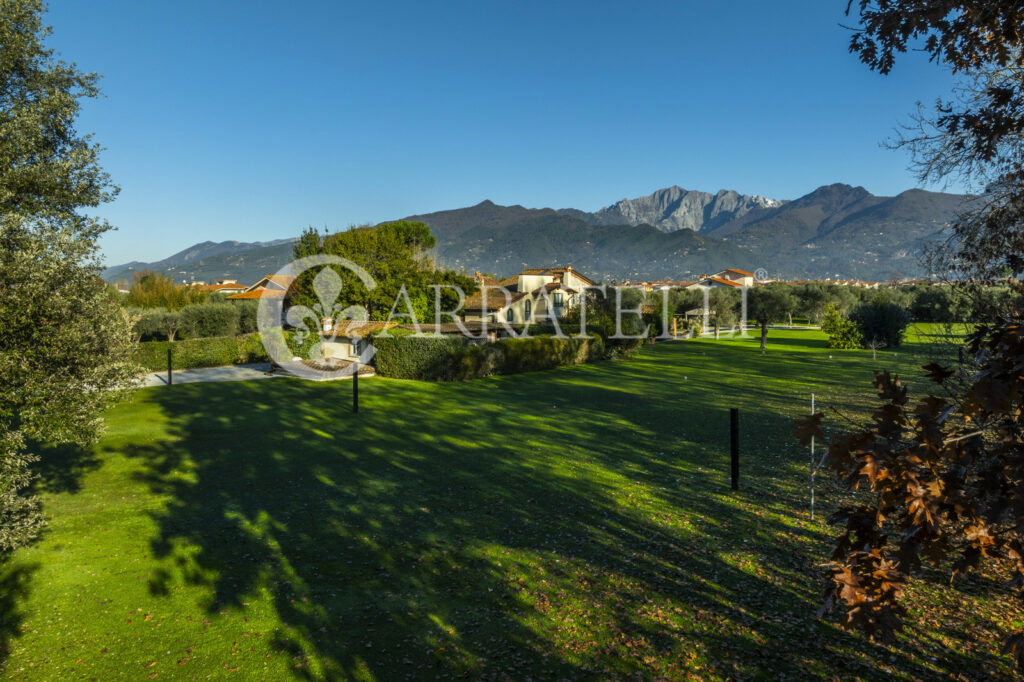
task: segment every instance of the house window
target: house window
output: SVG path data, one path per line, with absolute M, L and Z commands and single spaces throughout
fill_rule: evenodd
M 514 312 L 512 308 L 511 307 L 507 310 L 506 317 L 506 318 L 508 322 L 514 322 Z
M 552 297 L 553 305 L 556 307 L 561 307 L 563 304 L 563 296 L 562 292 L 555 292 Z
M 531 317 L 531 300 L 526 300 L 524 307 L 524 316 L 528 321 Z

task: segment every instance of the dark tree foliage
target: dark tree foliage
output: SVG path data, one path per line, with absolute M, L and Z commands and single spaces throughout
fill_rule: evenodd
M 860 305 L 850 314 L 850 320 L 856 325 L 861 337 L 865 343 L 873 343 L 890 347 L 895 347 L 901 344 L 907 327 L 910 321 L 910 317 L 905 308 L 890 302 L 885 297 L 880 296 L 873 300 Z
M 1013 51 L 1024 39 L 1024 2 L 999 0 L 848 0 L 847 15 L 856 5 L 861 24 L 850 40 L 850 51 L 859 54 L 862 61 L 871 69 L 886 74 L 894 67 L 896 55 L 921 42 L 932 59 L 951 65 L 955 70 L 966 70 L 990 63 L 1006 64 L 1015 61 L 1022 63 L 1022 55 Z
M 1008 293 L 995 301 L 972 300 L 972 314 L 985 319 L 967 339 L 960 371 L 934 363 L 925 367 L 937 389 L 913 403 L 899 377 L 876 372 L 875 383 L 881 402 L 867 428 L 829 438 L 827 461 L 849 487 L 864 490 L 859 504 L 838 510 L 830 520 L 843 528 L 832 557 L 824 610 L 843 609 L 847 625 L 883 639 L 892 639 L 906 615 L 900 601 L 905 586 L 924 561 L 941 568 L 950 563 L 953 580 L 984 562 L 1003 564 L 1013 576 L 1008 586 L 1024 598 L 1024 432 L 1021 421 L 1024 398 L 1024 329 L 1018 296 Z M 849 46 L 872 69 L 886 74 L 894 67 L 896 55 L 917 46 L 965 79 L 955 101 L 938 103 L 932 116 L 919 116 L 913 134 L 898 141 L 912 151 L 920 178 L 933 181 L 955 175 L 984 184 L 984 197 L 963 213 L 954 224 L 955 237 L 936 261 L 961 277 L 988 280 L 1024 272 L 1024 2 L 928 0 L 862 0 L 847 7 L 858 7 L 860 21 Z M 824 439 L 820 413 L 799 421 L 794 434 L 806 445 L 812 436 Z M 1024 633 L 1017 632 L 1005 644 L 1019 665 L 1024 666 Z M 992 286 L 985 292 L 1006 291 Z
M 344 268 L 334 268 L 339 277 L 341 288 L 335 301 L 319 301 L 312 285 L 318 271 L 310 270 L 301 274 L 293 287 L 292 302 L 317 310 L 322 309 L 323 316 L 335 317 L 346 309 L 362 308 L 371 320 L 385 320 L 394 313 L 398 322 L 409 322 L 410 305 L 418 323 L 429 323 L 435 320 L 436 292 L 440 294 L 442 311 L 452 311 L 459 304 L 459 295 L 452 287 L 460 288 L 467 297 L 475 292 L 477 287 L 475 280 L 462 274 L 434 267 L 426 253 L 437 244 L 427 225 L 418 222 L 398 221 L 375 226 L 364 226 L 332 234 L 321 235 L 313 228 L 307 229 L 292 247 L 295 258 L 324 254 L 343 257 L 363 268 L 377 285 L 371 290 L 352 272 Z M 448 315 L 442 321 L 451 321 Z
M 761 340 L 760 349 L 765 350 L 767 346 L 768 330 L 769 324 L 786 319 L 796 307 L 797 301 L 791 290 L 791 286 L 781 283 L 774 283 L 763 286 L 755 287 L 748 291 L 748 317 L 758 323 L 761 329 Z
M 1014 576 L 1008 586 L 1024 595 L 1024 439 L 1024 378 L 1019 369 L 1024 352 L 1024 327 L 1000 320 L 980 326 L 967 342 L 970 355 L 981 360 L 967 389 L 942 396 L 954 372 L 935 363 L 925 367 L 937 389 L 913 405 L 899 377 L 876 372 L 875 384 L 882 402 L 865 430 L 834 436 L 828 440 L 828 461 L 849 487 L 870 492 L 865 503 L 840 509 L 829 520 L 843 529 L 832 557 L 825 609 L 844 608 L 848 625 L 888 640 L 899 630 L 905 612 L 899 602 L 905 584 L 923 560 L 940 567 L 951 561 L 953 580 L 984 561 L 1004 564 Z M 820 413 L 799 421 L 795 433 L 806 446 L 812 435 L 825 440 Z M 1006 642 L 1019 664 L 1024 664 L 1024 634 L 1016 633 Z
M 931 115 L 919 114 L 894 146 L 910 149 L 919 178 L 933 183 L 955 175 L 968 182 L 980 184 L 983 196 L 963 213 L 954 225 L 955 243 L 964 247 L 948 249 L 937 254 L 933 266 L 952 273 L 991 277 L 1007 266 L 1014 273 L 1024 272 L 1024 156 L 1020 153 L 1024 135 L 1024 2 L 982 0 L 851 0 L 846 12 L 858 7 L 860 24 L 851 37 L 850 48 L 871 69 L 884 74 L 894 68 L 897 55 L 913 48 L 923 48 L 931 57 L 964 79 L 953 100 L 937 102 Z

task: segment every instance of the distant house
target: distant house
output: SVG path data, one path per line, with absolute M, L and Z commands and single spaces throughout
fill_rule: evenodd
M 242 292 L 226 296 L 227 300 L 237 301 L 242 300 L 257 300 L 264 297 L 273 298 L 284 298 L 295 279 L 292 275 L 269 275 L 261 278 L 257 283 L 245 288 Z
M 742 286 L 754 286 L 755 282 L 755 275 L 753 273 L 739 269 L 732 268 L 724 270 L 713 275 L 714 277 L 736 283 Z
M 464 305 L 464 319 L 468 322 L 505 322 L 509 324 L 524 324 L 538 317 L 562 317 L 571 308 L 578 305 L 584 287 L 596 285 L 594 281 L 567 265 L 563 267 L 529 268 L 514 276 L 500 282 L 485 282 L 483 278 L 478 279 L 481 285 L 481 291 L 469 297 Z
M 247 285 L 238 284 L 236 279 L 221 279 L 212 284 L 200 286 L 202 290 L 212 293 L 222 293 L 228 295 L 242 293 L 248 289 Z
M 755 274 L 746 271 L 737 269 L 727 269 L 711 275 L 702 274 L 697 281 L 689 284 L 686 288 L 694 287 L 709 288 L 738 288 L 755 286 Z

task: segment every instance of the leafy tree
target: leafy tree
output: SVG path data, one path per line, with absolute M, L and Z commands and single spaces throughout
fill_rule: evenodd
M 170 311 L 160 308 L 155 309 L 133 309 L 137 318 L 133 326 L 133 330 L 139 340 L 144 341 L 163 339 L 174 341 L 182 326 L 181 317 L 178 311 Z
M 894 69 L 897 55 L 919 45 L 936 61 L 960 75 L 961 83 L 950 101 L 938 101 L 930 113 L 923 108 L 892 145 L 910 150 L 918 176 L 925 182 L 941 182 L 952 175 L 977 186 L 984 196 L 960 215 L 953 225 L 956 239 L 935 255 L 933 267 L 993 277 L 1007 266 L 1012 273 L 1024 273 L 1024 158 L 1019 152 L 1024 138 L 1024 5 L 1018 2 L 995 2 L 988 0 L 862 0 L 857 3 L 861 24 L 851 38 L 850 47 L 868 67 L 884 74 Z
M 857 325 L 847 318 L 841 315 L 833 304 L 829 304 L 825 310 L 821 326 L 822 331 L 829 335 L 828 347 L 834 349 L 855 349 L 861 347 L 863 340 Z
M 741 295 L 737 289 L 716 287 L 709 290 L 709 323 L 714 326 L 715 339 L 719 338 L 720 327 L 732 327 L 739 319 L 738 309 L 741 304 Z
M 386 320 L 394 309 L 395 316 L 410 313 L 401 296 L 403 286 L 418 322 L 433 322 L 436 303 L 435 286 L 458 286 L 468 296 L 476 291 L 478 283 L 469 276 L 433 267 L 426 254 L 437 243 L 426 224 L 408 221 L 398 221 L 373 227 L 367 226 L 322 236 L 312 228 L 307 229 L 293 247 L 294 256 L 298 258 L 318 254 L 336 255 L 348 259 L 366 270 L 378 285 L 370 291 L 354 273 L 344 268 L 335 267 L 343 285 L 335 305 L 335 313 L 350 307 L 364 307 L 370 320 Z M 293 302 L 314 308 L 320 304 L 313 290 L 312 282 L 317 273 L 310 270 L 300 276 L 294 287 Z M 459 297 L 452 289 L 441 288 L 440 293 L 444 310 L 453 310 Z
M 972 314 L 970 300 L 961 287 L 951 286 L 923 285 L 915 289 L 913 299 L 909 309 L 912 319 L 929 322 L 962 322 L 971 319 Z
M 161 273 L 156 273 L 150 270 L 143 270 L 135 273 L 125 301 L 127 305 L 143 308 L 165 308 L 169 310 L 177 310 L 188 304 L 200 303 L 208 298 L 208 293 L 198 287 L 176 285 L 171 278 Z
M 889 347 L 896 347 L 900 345 L 910 321 L 909 315 L 905 309 L 898 305 L 890 302 L 884 295 L 879 295 L 873 300 L 857 307 L 849 317 L 856 326 L 865 343 L 883 344 Z
M 57 59 L 43 43 L 51 31 L 42 25 L 43 6 L 39 0 L 6 0 L 0 3 L 0 342 L 0 551 L 7 551 L 34 539 L 42 523 L 38 502 L 23 492 L 32 479 L 33 445 L 44 442 L 88 444 L 96 439 L 102 427 L 101 413 L 131 384 L 136 369 L 130 361 L 132 348 L 129 316 L 109 295 L 100 274 L 97 240 L 111 226 L 86 215 L 83 210 L 113 199 L 116 189 L 98 164 L 99 147 L 74 127 L 81 100 L 98 96 L 97 77 Z
M 761 350 L 765 350 L 767 345 L 768 329 L 769 324 L 785 319 L 794 310 L 795 302 L 790 286 L 780 283 L 774 283 L 763 286 L 755 287 L 748 291 L 748 317 L 758 323 L 761 328 Z
M 831 300 L 826 286 L 820 283 L 808 283 L 794 288 L 794 294 L 796 298 L 795 312 L 804 316 L 812 323 L 820 322 Z

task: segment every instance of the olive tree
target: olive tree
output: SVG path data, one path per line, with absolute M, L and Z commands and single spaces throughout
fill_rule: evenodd
M 0 553 L 34 539 L 42 523 L 38 502 L 24 493 L 33 476 L 34 445 L 45 442 L 90 443 L 101 433 L 102 413 L 131 383 L 136 371 L 131 362 L 132 345 L 129 316 L 108 295 L 100 273 L 97 239 L 111 227 L 83 211 L 112 199 L 117 190 L 98 164 L 99 147 L 74 127 L 81 99 L 98 96 L 97 77 L 57 59 L 43 44 L 50 31 L 42 25 L 43 6 L 39 0 L 6 0 L 0 4 Z
M 769 324 L 785 319 L 794 309 L 796 302 L 790 287 L 785 284 L 777 283 L 752 288 L 748 294 L 748 316 L 759 324 L 761 331 L 761 350 L 765 350 L 767 346 L 768 328 Z

